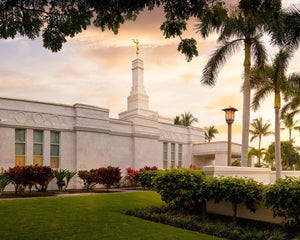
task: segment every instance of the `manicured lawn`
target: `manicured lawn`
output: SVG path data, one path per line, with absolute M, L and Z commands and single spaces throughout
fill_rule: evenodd
M 157 206 L 162 204 L 159 195 L 153 192 L 137 192 L 133 193 L 109 194 L 86 196 L 51 198 L 44 198 L 9 200 L 0 201 L 0 239 L 79 239 L 83 240 L 88 239 L 147 239 L 151 240 L 170 239 L 217 239 L 217 238 L 204 235 L 198 233 L 140 219 L 128 216 L 122 213 L 128 209 L 140 207 L 153 206 Z

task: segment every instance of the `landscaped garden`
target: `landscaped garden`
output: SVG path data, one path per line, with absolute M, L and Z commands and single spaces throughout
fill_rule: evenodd
M 93 196 L 87 196 L 59 198 L 28 199 L 9 201 L 0 201 L 0 219 L 3 224 L 0 233 L 6 239 L 18 239 L 22 236 L 31 236 L 24 239 L 40 239 L 41 234 L 47 233 L 46 238 L 76 239 L 82 237 L 90 239 L 149 239 L 154 237 L 160 239 L 177 239 L 194 239 L 184 235 L 183 230 L 165 230 L 161 235 L 162 228 L 168 227 L 128 217 L 133 216 L 143 219 L 148 220 L 227 239 L 283 240 L 290 239 L 299 239 L 300 221 L 300 179 L 290 177 L 285 179 L 280 179 L 266 187 L 250 178 L 225 177 L 213 178 L 207 178 L 201 170 L 191 165 L 189 169 L 179 169 L 159 170 L 155 167 L 146 167 L 136 170 L 127 167 L 125 176 L 121 182 L 120 168 L 110 167 L 79 171 L 78 176 L 83 182 L 83 190 L 67 190 L 60 184 L 66 180 L 68 186 L 70 174 L 75 177 L 76 172 L 71 172 L 67 170 L 52 170 L 48 167 L 30 166 L 11 168 L 0 175 L 0 183 L 12 182 L 15 186 L 15 193 L 4 193 L 4 197 L 28 197 L 58 195 L 64 192 L 71 193 L 107 193 L 110 186 L 121 187 L 127 185 L 158 191 L 133 193 L 111 194 L 104 194 Z M 282 225 L 262 222 L 265 219 L 255 218 L 261 221 L 256 221 L 238 218 L 238 206 L 243 204 L 254 214 L 259 205 L 272 209 L 274 218 L 282 217 Z M 209 202 L 215 204 L 230 203 L 233 208 L 227 206 L 232 213 L 231 217 L 209 214 L 206 209 Z M 47 183 L 56 178 L 58 191 L 47 191 Z M 106 189 L 93 189 L 97 184 L 102 184 Z M 124 191 L 124 189 L 114 189 L 114 193 Z M 148 224 L 154 224 L 152 229 L 147 228 Z M 37 191 L 31 191 L 32 186 L 36 186 Z M 177 231 L 181 233 L 173 235 Z M 29 191 L 24 192 L 28 187 Z M 199 239 L 199 235 L 195 235 Z
M 162 239 L 219 239 L 195 232 L 173 227 L 167 225 L 156 223 L 125 215 L 124 212 L 132 208 L 142 208 L 152 206 L 161 206 L 162 203 L 158 194 L 154 192 L 134 192 L 136 193 L 113 194 L 104 194 L 96 195 L 71 197 L 51 198 L 20 199 L 16 200 L 4 200 L 0 201 L 0 222 L 1 220 L 0 235 L 0 239 L 105 239 L 153 239 L 157 240 Z

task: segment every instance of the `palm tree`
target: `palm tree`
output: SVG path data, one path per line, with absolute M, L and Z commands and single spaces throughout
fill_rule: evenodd
M 263 72 L 261 69 L 253 68 L 251 72 L 251 84 L 256 90 L 253 100 L 252 105 L 253 109 L 256 110 L 260 107 L 260 102 L 265 98 L 272 93 L 274 93 L 275 124 L 275 151 L 276 173 L 276 179 L 279 179 L 281 176 L 281 163 L 280 134 L 280 114 L 279 116 L 281 105 L 281 93 L 286 93 L 289 87 L 289 83 L 293 82 L 294 75 L 292 74 L 287 77 L 286 73 L 288 65 L 288 62 L 292 56 L 291 52 L 286 50 L 280 50 L 278 54 L 276 54 L 275 58 L 271 66 L 269 65 L 265 66 Z
M 290 117 L 294 117 L 297 113 L 300 113 L 300 73 L 292 73 L 293 76 L 291 80 L 293 81 L 289 84 L 292 86 L 288 89 L 288 94 L 286 94 L 285 99 L 285 100 L 287 103 L 288 104 L 284 105 L 281 111 L 281 118 L 288 114 L 292 116 Z
M 180 117 L 181 116 L 176 116 L 174 119 L 174 124 L 177 125 L 182 125 L 182 123 Z
M 273 168 L 274 161 L 275 157 L 275 153 L 271 153 L 267 151 L 265 151 L 264 154 L 264 161 L 269 164 L 270 164 L 271 168 Z
M 269 26 L 269 30 L 271 33 L 272 41 L 281 46 L 286 46 L 289 48 L 294 49 L 298 48 L 300 41 L 300 9 L 299 9 L 294 5 L 293 5 L 286 10 L 279 13 L 277 17 L 277 18 L 272 21 Z
M 237 10 L 232 12 L 219 26 L 216 26 L 211 16 L 205 16 L 201 20 L 200 24 L 195 25 L 198 32 L 205 38 L 216 30 L 219 34 L 218 42 L 222 44 L 213 54 L 203 70 L 203 74 L 202 83 L 212 86 L 215 84 L 217 75 L 221 66 L 226 62 L 227 58 L 234 54 L 241 46 L 244 46 L 244 72 L 243 95 L 243 123 L 242 146 L 242 156 L 241 160 L 242 166 L 246 166 L 248 157 L 249 130 L 250 114 L 250 78 L 251 56 L 252 56 L 255 62 L 256 66 L 262 67 L 264 65 L 266 58 L 266 53 L 264 45 L 261 41 L 262 33 L 265 32 L 265 28 L 272 18 L 276 18 L 281 6 L 281 1 L 273 1 L 271 7 L 268 0 L 253 1 L 249 0 L 240 0 Z
M 188 127 L 186 126 L 191 126 L 194 122 L 198 122 L 198 119 L 194 117 L 192 113 L 188 112 L 186 114 L 186 112 L 183 114 L 181 114 L 181 119 L 182 125 Z
M 214 138 L 215 138 L 215 134 L 218 134 L 219 133 L 217 129 L 216 129 L 214 125 L 212 126 L 206 127 L 204 128 L 205 132 L 205 139 L 208 143 L 209 142 Z
M 300 126 L 298 126 L 296 125 L 300 122 L 299 120 L 295 121 L 294 120 L 294 114 L 292 113 L 288 113 L 290 114 L 287 114 L 283 116 L 282 117 L 282 122 L 287 129 L 288 127 L 289 135 L 289 142 L 292 142 L 292 130 L 296 130 L 300 131 Z M 283 130 L 286 128 L 280 128 Z
M 269 131 L 269 129 L 271 125 L 269 122 L 269 119 L 267 122 L 263 123 L 263 121 L 262 117 L 261 117 L 254 119 L 252 123 L 250 124 L 251 126 L 253 128 L 248 131 L 253 135 L 250 141 L 251 143 L 254 139 L 258 138 L 259 141 L 258 146 L 258 150 L 262 149 L 261 148 L 261 140 L 263 136 L 267 136 L 275 133 L 271 132 L 273 131 Z M 260 156 L 258 156 L 258 163 L 260 166 Z
M 253 148 L 248 152 L 248 161 L 250 160 L 251 156 L 256 156 L 258 160 L 258 167 L 261 167 L 262 166 L 260 162 L 261 157 L 265 154 L 265 149 L 263 148 L 259 149 Z

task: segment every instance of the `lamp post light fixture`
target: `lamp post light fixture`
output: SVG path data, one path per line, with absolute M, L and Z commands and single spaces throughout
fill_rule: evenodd
M 224 112 L 225 110 L 225 118 L 226 122 L 228 125 L 228 143 L 227 160 L 228 166 L 231 166 L 231 151 L 232 133 L 232 123 L 234 122 L 235 118 L 235 111 L 237 111 L 239 110 L 229 106 L 229 108 L 222 109 Z

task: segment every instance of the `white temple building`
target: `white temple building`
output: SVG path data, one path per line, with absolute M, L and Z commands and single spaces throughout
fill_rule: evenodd
M 176 167 L 188 167 L 192 164 L 201 167 L 209 165 L 225 166 L 227 162 L 227 142 L 221 142 L 205 143 L 204 130 L 197 127 L 187 127 L 174 125 L 172 118 L 163 117 L 156 112 L 149 109 L 149 98 L 144 87 L 143 70 L 143 60 L 136 58 L 132 63 L 132 88 L 127 100 L 127 110 L 119 114 L 119 119 L 109 118 L 109 109 L 81 104 L 68 105 L 15 99 L 0 98 L 0 167 L 6 168 L 18 165 L 25 165 L 38 164 L 62 169 L 79 170 L 103 167 L 110 165 L 121 167 L 123 174 L 126 168 L 138 169 L 146 166 L 156 166 L 161 169 Z M 241 152 L 241 144 L 232 144 L 232 157 L 239 157 Z

